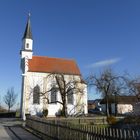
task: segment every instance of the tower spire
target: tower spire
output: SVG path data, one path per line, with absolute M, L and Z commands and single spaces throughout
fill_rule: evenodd
M 24 34 L 22 40 L 21 56 L 22 60 L 24 58 L 32 59 L 33 49 L 33 42 L 31 29 L 30 18 L 30 14 L 29 12 L 27 22 Z
M 28 15 L 28 19 L 25 30 L 23 37 L 23 39 L 32 39 L 32 34 L 31 29 L 30 18 L 31 14 L 29 13 Z

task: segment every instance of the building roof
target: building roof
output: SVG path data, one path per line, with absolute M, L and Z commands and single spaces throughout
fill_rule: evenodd
M 53 58 L 41 56 L 33 56 L 32 59 L 29 60 L 29 72 L 37 72 L 52 73 L 59 73 L 66 74 L 77 75 L 81 75 L 80 72 L 80 71 L 75 61 L 73 60 L 64 59 L 60 58 Z
M 92 104 L 96 102 L 101 102 L 103 100 L 101 99 L 97 99 L 93 100 L 88 100 L 88 104 Z
M 30 14 L 28 18 L 28 19 L 25 30 L 23 37 L 24 40 L 25 38 L 28 39 L 32 39 L 32 35 L 30 21 Z
M 109 103 L 115 103 L 115 102 L 119 104 L 132 104 L 138 102 L 138 100 L 136 96 L 116 96 L 116 98 L 115 100 L 115 96 L 113 96 L 109 98 Z M 103 100 L 99 103 L 104 104 L 106 103 L 106 99 L 101 99 Z
M 94 104 L 96 102 L 93 100 L 88 100 L 88 104 Z

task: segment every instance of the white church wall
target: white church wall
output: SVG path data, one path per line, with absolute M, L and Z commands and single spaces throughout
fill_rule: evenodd
M 27 77 L 26 75 L 27 78 L 25 83 L 26 91 L 26 113 L 30 113 L 32 115 L 40 114 L 43 110 L 43 100 L 41 96 L 40 99 L 40 104 L 33 104 L 33 90 L 36 85 L 38 85 L 40 88 L 40 92 L 43 92 L 43 81 L 42 76 L 39 75 L 34 73 L 30 74 L 32 73 L 27 73 Z
M 67 107 L 67 112 L 68 114 L 73 116 L 74 115 L 76 114 L 76 106 L 71 104 L 68 104 Z
M 88 114 L 88 98 L 87 93 L 88 95 L 87 90 L 87 85 L 85 83 L 84 88 L 84 93 L 83 98 L 84 102 L 83 100 L 84 106 L 84 114 Z
M 59 111 L 63 108 L 62 107 L 59 103 L 55 104 L 49 104 L 48 107 L 48 117 L 54 117 L 58 115 L 59 115 Z
M 30 52 L 22 51 L 21 54 L 21 58 L 25 58 L 32 59 L 33 52 L 28 51 Z
M 35 115 L 37 113 L 43 112 L 42 111 L 44 107 L 44 104 L 43 99 L 40 99 L 40 104 L 33 104 L 33 88 L 37 85 L 41 86 L 40 87 L 41 92 L 44 92 L 49 89 L 51 85 L 52 79 L 47 79 L 46 77 L 50 74 L 48 73 L 41 73 L 31 72 L 27 72 L 26 77 L 27 77 L 25 83 L 24 81 L 24 85 L 26 88 L 26 103 L 25 107 L 26 113 L 30 113 L 31 115 Z M 70 115 L 78 113 L 79 110 L 81 109 L 77 108 L 77 104 L 79 99 L 77 97 L 80 95 L 81 102 L 79 103 L 79 107 L 81 107 L 82 108 L 84 113 L 87 114 L 87 89 L 85 86 L 84 93 L 82 94 L 74 94 L 74 103 L 73 105 L 69 104 L 67 106 L 68 112 Z M 47 105 L 48 111 L 48 116 L 52 117 L 57 115 L 56 114 L 60 111 L 58 110 L 62 109 L 62 105 L 58 103 L 56 104 L 49 104 Z M 79 76 L 65 75 L 65 78 L 66 82 L 67 82 L 71 80 L 80 80 L 80 78 Z M 61 96 L 62 95 L 58 94 L 58 101 L 61 101 Z M 46 84 L 45 85 L 45 86 L 42 85 Z M 77 85 L 80 86 L 82 85 Z

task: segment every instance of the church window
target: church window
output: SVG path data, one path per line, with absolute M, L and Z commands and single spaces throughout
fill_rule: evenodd
M 67 98 L 68 105 L 69 104 L 73 104 L 74 101 L 73 90 L 70 86 L 68 89 Z
M 33 104 L 40 104 L 40 89 L 39 85 L 36 85 L 33 90 Z
M 50 102 L 53 103 L 58 103 L 56 102 L 57 100 L 57 90 L 55 86 L 53 88 L 52 86 L 51 93 Z
M 27 43 L 26 46 L 26 48 L 29 48 L 29 43 Z

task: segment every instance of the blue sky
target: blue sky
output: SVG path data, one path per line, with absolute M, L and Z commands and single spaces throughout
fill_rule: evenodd
M 1 67 L 0 72 L 0 95 L 3 96 L 6 92 L 8 88 L 13 86 L 20 97 L 21 85 L 20 57 L 19 53 L 22 45 L 22 38 L 27 20 L 28 12 L 31 12 L 31 23 L 34 42 L 34 55 L 40 55 L 54 57 L 71 58 L 76 60 L 80 68 L 82 75 L 86 76 L 90 73 L 96 73 L 102 70 L 104 67 L 109 66 L 113 68 L 117 74 L 126 71 L 135 76 L 140 74 L 140 37 L 140 0 L 11 0 L 0 0 L 0 63 Z M 96 95 L 89 96 L 96 99 Z

